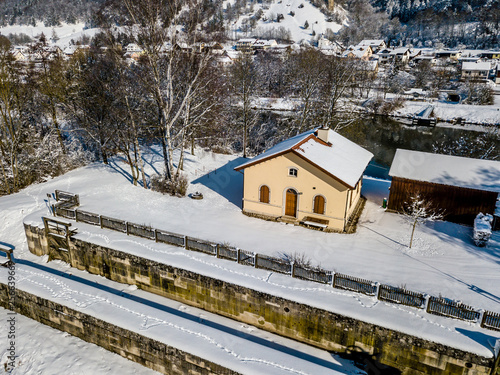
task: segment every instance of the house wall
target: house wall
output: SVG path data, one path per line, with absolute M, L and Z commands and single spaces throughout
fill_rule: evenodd
M 319 219 L 329 220 L 329 228 L 338 231 L 342 231 L 346 220 L 353 211 L 360 196 L 361 188 L 352 190 L 293 153 L 288 153 L 244 169 L 244 186 L 243 211 L 247 213 L 264 215 L 276 218 L 283 216 L 286 189 L 293 188 L 298 192 L 298 208 L 297 219 L 302 221 L 305 216 L 315 217 Z M 313 214 L 313 200 L 316 195 L 324 195 L 326 202 L 325 215 Z M 261 203 L 258 198 L 261 185 L 267 185 L 270 189 L 270 203 Z M 298 172 L 297 178 L 288 175 L 290 167 L 297 168 Z
M 391 184 L 389 199 L 388 204 L 388 209 L 396 211 L 402 211 L 403 207 L 412 195 L 419 193 L 426 199 L 434 204 L 435 207 L 443 211 L 445 218 L 450 221 L 472 224 L 473 218 L 480 212 L 493 214 L 495 209 L 497 193 L 472 189 L 463 188 L 411 180 L 393 177 Z
M 25 224 L 25 228 L 29 250 L 36 255 L 49 255 L 49 259 L 66 259 L 74 267 L 119 282 L 137 286 L 141 289 L 267 330 L 329 351 L 359 353 L 360 362 L 389 366 L 381 370 L 371 368 L 375 372 L 398 373 L 395 368 L 405 375 L 439 374 L 444 375 L 471 374 L 478 375 L 500 375 L 494 358 L 487 358 L 410 335 L 301 303 L 184 269 L 161 263 L 74 238 L 70 242 L 69 257 L 57 250 L 48 248 L 43 229 L 34 225 Z M 105 337 L 95 343 L 118 353 L 128 353 L 129 340 L 121 340 L 110 346 Z M 74 314 L 57 306 L 52 314 L 58 320 Z M 82 330 L 70 331 L 65 325 L 52 325 L 80 337 Z M 72 325 L 78 325 L 84 317 L 77 315 L 72 321 Z M 35 314 L 35 320 L 40 314 L 29 309 L 33 304 L 29 302 L 26 312 Z M 164 357 L 151 357 L 147 357 L 161 364 Z M 141 353 L 129 359 L 140 361 L 144 357 Z M 8 298 L 2 298 L 0 287 L 0 304 Z M 211 367 L 214 373 L 220 374 L 217 368 Z M 42 322 L 50 325 L 52 320 L 48 319 Z M 33 310 L 38 310 L 38 306 L 34 304 Z M 89 333 L 90 340 L 95 336 Z

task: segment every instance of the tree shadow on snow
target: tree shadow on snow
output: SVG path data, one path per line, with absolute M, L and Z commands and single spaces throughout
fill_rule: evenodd
M 249 160 L 242 157 L 240 157 L 227 163 L 221 167 L 215 170 L 205 174 L 193 181 L 192 184 L 200 184 L 207 187 L 223 197 L 236 206 L 241 208 L 241 206 L 243 195 L 243 174 L 234 170 L 234 168 Z
M 128 182 L 133 183 L 133 179 L 131 173 L 127 170 L 122 167 L 117 161 L 124 162 L 125 162 L 125 159 L 113 157 L 108 160 L 108 165 L 112 170 L 126 178 Z M 139 176 L 138 182 L 138 186 L 143 186 L 142 178 Z M 145 174 L 147 179 L 151 178 L 150 177 L 146 172 Z
M 466 227 L 462 225 L 446 222 L 438 222 L 426 223 L 426 227 L 432 229 L 435 234 L 444 242 L 457 246 L 474 255 L 483 258 L 488 261 L 500 264 L 500 249 L 498 246 L 490 248 L 480 248 L 475 246 L 472 240 L 472 228 Z M 500 295 L 495 294 L 465 281 L 458 277 L 440 269 L 432 264 L 421 259 L 405 254 L 407 256 L 431 268 L 445 276 L 453 280 L 466 286 L 470 290 L 490 300 L 500 304 Z M 500 237 L 500 232 L 493 235 Z M 492 289 L 495 290 L 494 286 Z

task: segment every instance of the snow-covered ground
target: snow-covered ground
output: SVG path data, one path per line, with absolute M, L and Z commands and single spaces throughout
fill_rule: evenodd
M 494 105 L 471 105 L 455 103 L 450 103 L 439 101 L 430 102 L 414 101 L 406 101 L 404 107 L 393 114 L 401 116 L 412 115 L 420 111 L 430 104 L 434 107 L 434 116 L 445 121 L 450 121 L 461 118 L 465 121 L 480 124 L 491 124 L 500 125 L 500 104 L 496 99 Z
M 9 374 L 16 375 L 82 375 L 87 374 L 102 375 L 107 374 L 134 375 L 138 374 L 151 375 L 160 373 L 151 370 L 95 345 L 90 344 L 68 334 L 39 323 L 17 313 L 16 318 L 16 352 L 18 356 L 15 361 L 16 366 Z M 4 365 L 7 361 L 7 327 L 8 311 L 0 307 L 0 319 L 1 323 L 0 338 L 0 364 L 4 370 Z
M 246 160 L 233 155 L 220 155 L 198 150 L 195 156 L 188 154 L 184 167 L 191 182 L 188 192 L 200 191 L 205 196 L 203 200 L 165 196 L 130 184 L 127 166 L 115 158 L 109 167 L 98 163 L 71 172 L 43 184 L 33 185 L 14 195 L 0 197 L 0 241 L 16 246 L 15 257 L 45 266 L 45 260 L 32 255 L 27 249 L 22 223 L 26 216 L 33 213 L 38 217 L 47 213 L 46 194 L 58 189 L 80 194 L 82 209 L 179 233 L 231 244 L 244 249 L 275 256 L 279 253 L 305 253 L 313 262 L 327 269 L 413 290 L 460 300 L 477 308 L 500 311 L 500 234 L 495 232 L 486 248 L 476 248 L 472 240 L 472 228 L 444 222 L 437 222 L 418 229 L 412 250 L 407 248 L 410 229 L 398 215 L 385 212 L 380 206 L 383 198 L 388 196 L 389 181 L 365 178 L 363 192 L 368 201 L 355 234 L 350 235 L 326 233 L 247 217 L 241 214 L 242 175 L 232 169 Z M 160 244 L 78 223 L 79 236 L 114 247 L 185 267 L 289 298 L 386 326 L 487 355 L 491 350 L 490 345 L 500 334 L 480 329 L 476 325 L 431 315 L 418 310 L 384 303 L 365 296 L 341 291 L 319 284 L 303 281 L 213 258 L 206 255 Z M 145 155 L 148 173 L 162 170 L 161 152 L 151 148 Z M 48 266 L 66 268 L 52 261 Z
M 242 15 L 237 21 L 229 26 L 232 38 L 237 39 L 254 35 L 264 30 L 282 27 L 290 31 L 293 42 L 299 43 L 303 40 L 309 42 L 316 38 L 319 34 L 324 34 L 328 28 L 335 33 L 339 31 L 342 25 L 334 22 L 328 22 L 328 17 L 320 11 L 320 9 L 313 5 L 307 0 L 275 0 L 269 5 L 263 3 L 255 2 L 252 13 Z M 263 12 L 263 18 L 257 22 L 256 29 L 246 32 L 242 32 L 242 22 L 256 13 L 261 8 Z M 278 14 L 282 14 L 284 18 L 279 22 L 275 22 Z M 307 21 L 309 25 L 307 29 L 303 27 Z M 225 3 L 235 3 L 230 0 Z
M 55 34 L 58 39 L 53 43 L 63 49 L 70 45 L 71 40 L 75 41 L 75 42 L 83 36 L 87 36 L 91 38 L 101 30 L 97 28 L 85 29 L 84 23 L 70 24 L 62 23 L 61 26 L 48 27 L 39 22 L 37 26 L 23 25 L 15 25 L 0 27 L 0 34 L 6 36 L 10 34 L 25 34 L 34 39 L 38 38 L 43 32 L 49 41 Z
M 210 360 L 244 374 L 268 375 L 294 374 L 301 375 L 326 373 L 334 375 L 363 373 L 349 361 L 340 359 L 326 351 L 311 347 L 198 309 L 114 282 L 60 265 L 65 272 L 52 268 L 43 268 L 39 264 L 21 260 L 16 267 L 17 288 L 39 295 L 91 315 L 190 353 Z M 106 351 L 94 345 L 86 344 L 65 334 L 39 324 L 17 314 L 18 319 L 16 328 L 20 333 L 16 342 L 17 359 L 13 374 L 115 374 L 123 368 L 123 374 L 141 373 L 150 374 L 157 373 L 111 354 L 105 355 Z M 6 310 L 0 310 L 0 316 L 7 322 Z M 6 363 L 6 354 L 2 352 L 2 363 Z M 29 328 L 42 326 L 40 332 L 37 327 L 32 333 Z M 6 269 L 0 269 L 0 275 L 6 274 Z M 7 342 L 6 334 L 2 334 L 3 342 Z M 74 355 L 82 348 L 82 355 Z M 97 361 L 90 360 L 93 353 Z

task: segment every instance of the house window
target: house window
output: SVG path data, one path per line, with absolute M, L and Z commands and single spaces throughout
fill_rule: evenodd
M 293 177 L 297 177 L 298 173 L 298 170 L 295 168 L 289 168 L 289 170 L 288 175 Z
M 313 212 L 317 214 L 324 214 L 325 212 L 325 199 L 324 197 L 320 195 L 316 195 L 314 198 L 313 207 Z
M 268 186 L 264 185 L 263 184 L 260 188 L 259 197 L 260 202 L 265 203 L 269 203 L 270 201 L 270 190 Z

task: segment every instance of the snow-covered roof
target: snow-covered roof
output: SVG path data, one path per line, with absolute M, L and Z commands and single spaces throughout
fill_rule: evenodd
M 252 44 L 256 42 L 258 40 L 254 38 L 247 38 L 245 39 L 240 39 L 236 42 L 239 44 L 243 43 L 247 44 L 245 43 L 250 43 Z
M 479 62 L 481 61 L 476 62 L 472 62 L 464 61 L 462 65 L 462 70 L 471 71 L 489 71 L 491 68 L 491 64 L 488 62 Z
M 362 46 L 376 46 L 385 45 L 385 44 L 384 40 L 380 39 L 381 40 L 363 40 L 357 45 Z
M 235 168 L 235 170 L 241 170 L 248 167 L 270 159 L 290 152 L 300 156 L 328 174 L 339 180 L 349 187 L 354 188 L 369 162 L 372 158 L 373 154 L 332 130 L 328 130 L 328 144 L 319 139 L 317 135 L 317 129 L 312 129 L 282 142 L 272 147 L 263 153 L 255 157 L 249 161 Z
M 401 48 L 396 48 L 391 51 L 390 54 L 391 55 L 399 55 L 403 54 L 410 53 L 410 52 L 409 48 L 405 47 L 399 47 Z
M 401 149 L 397 149 L 396 153 L 389 172 L 389 176 L 445 185 L 481 190 L 486 191 L 500 192 L 500 162 L 488 160 L 468 158 L 448 155 L 427 153 Z

